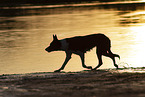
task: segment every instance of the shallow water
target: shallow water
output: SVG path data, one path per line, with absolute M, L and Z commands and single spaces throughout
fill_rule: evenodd
M 83 7 L 84 6 L 78 7 L 68 7 L 46 8 L 36 8 L 36 9 L 31 6 L 32 8 L 25 9 L 21 8 L 15 8 L 9 9 L 1 8 L 0 17 L 0 74 L 22 73 L 41 72 L 51 72 L 59 68 L 62 64 L 65 58 L 65 53 L 60 51 L 48 53 L 44 50 L 49 44 L 52 40 L 52 35 L 57 33 L 58 38 L 61 39 L 76 36 L 80 36 L 97 33 L 102 33 L 107 35 L 111 39 L 112 43 L 112 52 L 121 55 L 121 60 L 116 59 L 120 67 L 141 67 L 145 66 L 144 54 L 145 44 L 144 36 L 145 30 L 144 31 L 145 23 L 145 18 L 144 3 L 136 3 L 134 4 L 112 4 L 91 6 Z M 63 71 L 80 71 L 85 69 L 81 65 L 80 57 L 74 54 L 71 59 Z M 87 52 L 86 57 L 86 65 L 95 67 L 99 63 L 95 54 L 95 48 L 91 52 Z M 114 68 L 113 64 L 111 59 L 103 57 L 103 64 L 100 68 L 104 69 L 105 68 Z

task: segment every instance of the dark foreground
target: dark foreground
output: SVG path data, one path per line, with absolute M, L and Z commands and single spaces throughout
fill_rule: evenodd
M 137 71 L 131 70 L 131 74 L 129 68 L 128 70 L 106 70 L 90 71 L 86 71 L 71 73 L 35 73 L 31 74 L 13 75 L 1 75 L 0 78 L 0 97 L 130 97 L 145 97 L 145 73 L 141 73 Z

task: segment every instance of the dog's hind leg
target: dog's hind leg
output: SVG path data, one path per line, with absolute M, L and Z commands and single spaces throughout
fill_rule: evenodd
M 92 67 L 90 66 L 86 66 L 85 63 L 84 53 L 80 53 L 79 55 L 81 59 L 82 63 L 82 65 L 83 67 L 88 69 L 92 69 Z
M 71 58 L 72 52 L 66 52 L 66 58 L 61 68 L 57 70 L 53 71 L 55 72 L 59 72 L 64 69 L 64 68 L 68 62 Z
M 103 64 L 102 59 L 102 50 L 98 48 L 97 49 L 96 53 L 97 55 L 99 63 L 98 66 L 97 66 L 92 70 L 95 70 L 101 66 Z

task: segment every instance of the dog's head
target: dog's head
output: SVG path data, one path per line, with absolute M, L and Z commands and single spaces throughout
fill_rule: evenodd
M 56 35 L 53 35 L 53 40 L 50 44 L 50 46 L 48 46 L 45 50 L 48 52 L 56 51 L 60 50 L 61 46 L 61 44 Z

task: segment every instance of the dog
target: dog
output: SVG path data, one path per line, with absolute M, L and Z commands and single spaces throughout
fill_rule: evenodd
M 66 58 L 63 64 L 60 69 L 53 71 L 55 72 L 59 72 L 64 69 L 64 68 L 69 60 L 71 59 L 71 55 L 74 54 L 76 54 L 80 56 L 82 64 L 83 67 L 88 69 L 95 70 L 101 66 L 103 64 L 102 59 L 102 55 L 109 57 L 113 60 L 114 65 L 118 70 L 118 66 L 115 61 L 115 57 L 118 57 L 120 60 L 120 56 L 118 54 L 114 54 L 112 53 L 110 47 L 111 49 L 111 42 L 109 38 L 103 34 L 97 33 L 99 34 L 94 34 L 83 36 L 78 36 L 70 38 L 67 38 L 60 40 L 59 41 L 56 35 L 53 35 L 53 40 L 50 44 L 50 46 L 49 46 L 45 49 L 47 52 L 58 51 L 65 51 L 66 55 Z M 96 52 L 99 62 L 99 64 L 94 68 L 90 67 L 92 66 L 86 66 L 85 64 L 85 60 L 84 55 L 88 50 L 89 52 L 92 48 L 96 47 L 96 49 L 97 47 Z

